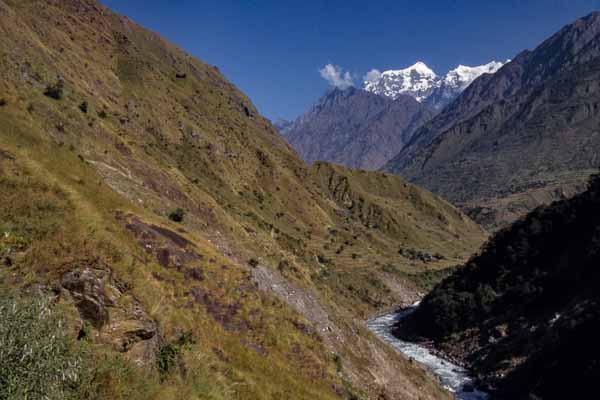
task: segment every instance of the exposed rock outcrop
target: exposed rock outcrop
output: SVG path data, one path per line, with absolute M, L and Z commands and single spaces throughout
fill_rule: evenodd
M 61 285 L 72 299 L 81 316 L 82 324 L 90 323 L 94 328 L 94 334 L 100 342 L 110 344 L 118 351 L 125 352 L 129 358 L 139 364 L 153 364 L 158 344 L 160 340 L 158 327 L 156 323 L 146 312 L 127 287 L 113 277 L 111 271 L 105 266 L 81 266 L 65 274 L 61 281 Z

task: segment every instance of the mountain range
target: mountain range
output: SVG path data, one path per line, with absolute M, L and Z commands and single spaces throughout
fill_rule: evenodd
M 587 177 L 600 165 L 599 105 L 600 101 L 598 65 L 599 55 L 600 14 L 594 13 L 564 28 L 532 51 L 524 51 L 493 75 L 486 74 L 477 79 L 453 102 L 434 118 L 418 130 L 403 150 L 385 166 L 384 170 L 397 173 L 443 196 L 461 207 L 477 220 L 493 230 L 504 226 L 538 205 L 570 196 L 584 189 Z
M 596 48 L 597 14 L 592 14 L 566 27 L 532 51 L 524 51 L 506 63 L 493 62 L 477 67 L 459 67 L 440 77 L 422 62 L 405 69 L 371 73 L 363 91 L 354 88 L 342 97 L 335 91 L 326 94 L 314 108 L 284 128 L 286 138 L 306 161 L 325 160 L 359 168 L 380 169 L 400 175 L 450 200 L 487 228 L 493 230 L 500 229 L 539 205 L 569 197 L 583 190 L 587 178 L 599 164 L 600 141 L 597 131 L 598 122 L 596 80 Z M 418 104 L 408 101 L 405 97 L 412 97 Z M 365 92 L 379 95 L 369 97 Z
M 330 90 L 308 111 L 293 122 L 282 120 L 276 121 L 274 125 L 306 162 L 327 161 L 341 164 L 349 167 L 376 170 L 380 168 L 401 151 L 410 141 L 414 132 L 463 91 L 475 79 L 483 73 L 492 73 L 503 65 L 495 61 L 479 67 L 460 66 L 441 78 L 421 61 L 409 68 L 368 75 L 372 78 L 364 84 L 364 90 L 352 87 L 345 89 L 334 88 Z
M 483 74 L 494 74 L 504 63 L 493 61 L 483 65 L 472 67 L 461 65 L 451 70 L 444 76 L 439 76 L 423 62 L 420 61 L 407 68 L 398 70 L 388 70 L 381 73 L 375 72 L 368 73 L 369 79 L 364 82 L 364 90 L 395 99 L 402 95 L 407 95 L 435 110 L 439 111 L 449 104 L 477 78 Z

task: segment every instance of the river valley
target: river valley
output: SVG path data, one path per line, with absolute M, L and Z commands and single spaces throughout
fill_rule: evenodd
M 410 315 L 416 309 L 417 303 L 411 307 L 395 312 L 383 315 L 372 319 L 367 322 L 369 329 L 382 339 L 391 344 L 399 351 L 422 365 L 438 378 L 444 387 L 454 394 L 457 399 L 464 400 L 485 400 L 489 398 L 488 394 L 474 388 L 473 383 L 473 379 L 468 370 L 443 359 L 436 355 L 428 348 L 419 344 L 405 341 L 399 339 L 392 334 L 392 329 L 395 323 Z

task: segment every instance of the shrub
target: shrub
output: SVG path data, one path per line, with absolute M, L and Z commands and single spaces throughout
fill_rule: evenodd
M 51 98 L 56 100 L 60 100 L 63 98 L 64 94 L 64 81 L 60 80 L 55 83 L 55 84 L 47 86 L 45 92 L 44 90 L 44 95 Z
M 194 339 L 191 332 L 185 332 L 174 342 L 164 344 L 159 348 L 157 356 L 157 366 L 159 371 L 163 376 L 171 372 L 178 366 L 182 364 L 181 356 L 184 349 L 188 346 L 195 343 Z
M 92 326 L 90 322 L 86 321 L 84 321 L 81 328 L 80 329 L 77 339 L 80 340 L 90 340 L 91 338 L 92 330 Z
M 179 359 L 180 353 L 180 348 L 174 344 L 168 343 L 160 347 L 157 357 L 157 365 L 158 369 L 161 374 L 166 374 L 174 368 L 177 364 Z
M 0 378 L 0 399 L 77 399 L 78 388 L 83 384 L 82 380 L 87 376 L 84 360 L 78 353 L 73 351 L 63 322 L 52 309 L 50 302 L 47 298 L 26 299 L 2 298 L 0 302 Z
M 342 372 L 343 368 L 342 361 L 341 357 L 337 354 L 334 353 L 332 358 L 336 368 L 336 370 L 338 374 Z
M 88 105 L 87 101 L 83 101 L 79 106 L 79 108 L 83 113 L 87 113 L 88 111 Z
M 3 98 L 0 98 L 0 107 L 6 106 L 7 104 L 7 100 Z
M 178 208 L 170 212 L 168 216 L 170 220 L 174 221 L 179 223 L 182 222 L 185 216 L 185 210 L 182 209 L 182 208 Z
M 106 119 L 108 116 L 107 112 L 104 110 L 100 110 L 102 111 L 98 112 L 98 117 L 102 119 Z
M 318 254 L 317 257 L 318 264 L 319 263 L 325 265 L 326 265 L 330 264 L 331 260 L 329 260 L 326 256 L 322 254 Z
M 118 354 L 96 351 L 96 347 L 89 343 L 92 327 L 84 322 L 80 335 L 81 341 L 77 342 L 68 337 L 69 328 L 65 324 L 58 310 L 47 297 L 25 298 L 9 297 L 0 291 L 0 400 L 98 400 L 119 399 L 138 400 L 154 398 L 160 387 L 153 371 L 142 369 Z M 183 346 L 194 342 L 190 334 L 184 334 L 173 344 L 179 353 Z

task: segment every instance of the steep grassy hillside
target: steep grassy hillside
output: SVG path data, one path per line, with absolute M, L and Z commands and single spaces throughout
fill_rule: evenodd
M 508 399 L 534 398 L 539 399 L 585 398 L 595 391 L 600 372 L 599 366 L 600 354 L 596 345 L 600 324 L 599 282 L 600 242 L 600 176 L 596 175 L 591 180 L 587 191 L 571 199 L 540 208 L 496 235 L 485 247 L 484 251 L 427 295 L 408 324 L 418 334 L 434 340 L 437 346 L 451 355 L 470 364 L 483 382 L 495 390 L 496 397 Z
M 442 398 L 446 395 L 428 375 L 372 336 L 361 321 L 365 316 L 410 299 L 431 280 L 431 272 L 463 261 L 485 238 L 481 229 L 446 203 L 398 179 L 325 165 L 309 170 L 246 97 L 222 77 L 216 68 L 197 61 L 171 44 L 91 0 L 0 0 L 0 228 L 2 232 L 0 282 L 3 292 L 49 296 L 62 307 L 73 337 L 88 340 L 99 365 L 116 362 L 123 368 L 105 368 L 96 374 L 101 390 L 97 398 L 325 399 L 334 398 Z M 347 184 L 344 194 L 327 183 L 332 176 Z

